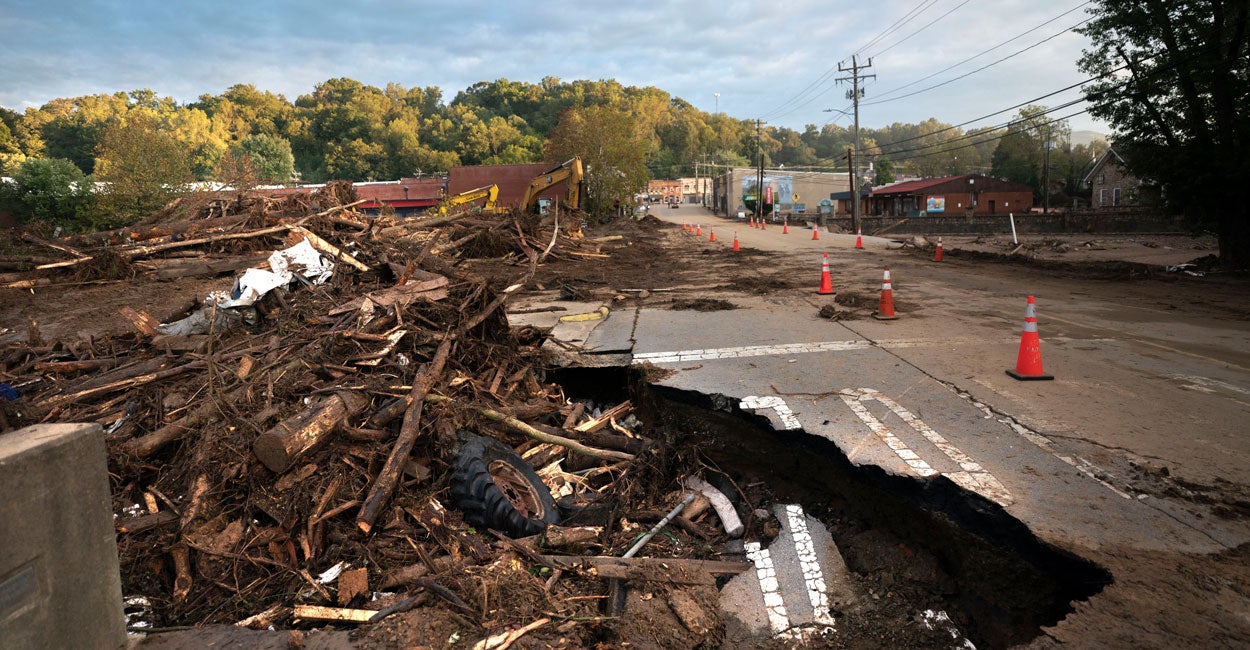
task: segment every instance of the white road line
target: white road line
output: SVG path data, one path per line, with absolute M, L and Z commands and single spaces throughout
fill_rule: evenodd
M 762 548 L 759 542 L 746 542 L 745 547 L 745 554 L 755 565 L 770 626 L 775 636 L 785 633 L 790 627 L 788 615 L 780 592 L 780 588 L 771 556 L 768 550 Z
M 828 598 L 823 573 L 813 540 L 808 530 L 804 513 L 802 507 L 796 503 L 785 506 L 788 521 L 813 610 L 813 625 L 827 626 L 829 632 L 833 631 L 834 622 L 829 610 Z
M 867 349 L 873 345 L 867 341 L 837 341 L 787 344 L 770 346 L 751 346 L 643 353 L 634 354 L 634 362 L 665 363 L 764 356 Z
M 801 424 L 786 403 L 783 398 L 776 396 L 746 396 L 740 401 L 739 408 L 745 410 L 750 410 L 754 411 L 768 409 L 773 409 L 782 421 L 783 427 L 787 430 L 796 430 L 801 429 Z
M 876 347 L 886 349 L 897 349 L 923 347 L 946 347 L 956 345 L 981 345 L 998 343 L 1009 344 L 1018 341 L 1018 337 L 995 339 L 965 337 L 961 338 L 927 338 L 871 341 L 861 340 L 798 343 L 764 346 L 748 346 L 639 353 L 633 356 L 634 362 L 668 363 L 763 356 L 860 350 Z M 1071 339 L 1051 337 L 1047 341 L 1082 342 L 1099 342 L 1110 339 Z
M 863 406 L 862 401 L 876 401 L 888 408 L 912 428 L 923 436 L 953 461 L 964 471 L 945 474 L 950 480 L 1003 506 L 1011 505 L 1013 498 L 1009 492 L 992 474 L 913 414 L 888 397 L 871 388 L 840 390 L 843 400 L 861 420 L 923 478 L 938 473 L 913 451 L 906 447 L 890 429 Z
M 911 450 L 885 425 L 881 422 L 861 404 L 858 396 L 844 393 L 840 397 L 855 414 L 889 447 L 920 476 L 924 477 L 935 476 L 938 472 L 930 467 L 927 463 Z
M 1128 500 L 1134 500 L 1133 496 L 1121 490 L 1098 476 L 1071 457 L 1060 453 L 1054 449 L 1052 441 L 1007 417 L 999 417 L 986 405 L 974 399 L 968 393 L 956 391 L 958 395 L 967 400 L 985 414 L 987 418 L 992 418 L 1008 426 L 1019 435 L 1035 445 L 1108 489 L 1117 495 Z M 1082 458 L 1083 463 L 1098 470 L 1104 471 Z

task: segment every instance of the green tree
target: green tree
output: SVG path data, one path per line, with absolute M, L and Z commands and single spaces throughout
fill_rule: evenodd
M 566 160 L 579 155 L 582 159 L 585 171 L 586 195 L 585 210 L 598 217 L 606 216 L 615 205 L 624 205 L 636 194 L 645 188 L 648 176 L 645 164 L 646 146 L 639 133 L 640 126 L 632 117 L 618 107 L 606 106 L 594 106 L 567 110 L 549 136 L 544 149 L 547 160 Z
M 286 183 L 292 179 L 294 172 L 294 156 L 289 142 L 280 137 L 264 134 L 253 134 L 242 139 L 238 144 L 231 148 L 231 153 L 236 159 L 245 157 L 250 160 L 251 167 L 258 181 L 262 183 Z
M 84 217 L 89 213 L 93 199 L 91 178 L 84 175 L 73 162 L 67 159 L 28 159 L 19 166 L 13 177 L 13 183 L 5 189 L 5 201 L 19 219 L 24 222 L 41 221 L 65 227 L 70 230 L 82 230 L 86 224 Z
M 1092 42 L 1078 62 L 1079 69 L 1100 79 L 1086 86 L 1086 97 L 1091 103 L 1090 113 L 1112 124 L 1115 143 L 1136 175 L 1159 186 L 1168 205 L 1191 219 L 1197 226 L 1214 228 L 1218 232 L 1221 263 L 1227 268 L 1250 269 L 1250 209 L 1241 192 L 1250 176 L 1250 20 L 1250 4 L 1242 0 L 1144 0 L 1140 2 L 1095 1 L 1090 11 L 1094 18 L 1080 30 Z
M 895 171 L 894 164 L 889 157 L 880 156 L 875 159 L 874 168 L 875 172 L 874 185 L 879 186 L 895 182 Z
M 156 118 L 143 110 L 136 110 L 123 121 L 115 121 L 103 132 L 96 156 L 97 179 L 106 184 L 98 198 L 94 224 L 98 228 L 111 228 L 133 223 L 161 208 L 177 195 L 185 192 L 192 176 L 186 148 L 170 134 L 164 131 Z

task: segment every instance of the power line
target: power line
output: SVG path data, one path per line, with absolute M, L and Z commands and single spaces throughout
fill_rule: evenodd
M 836 65 L 823 72 L 819 77 L 789 99 L 765 114 L 761 117 L 772 120 L 788 115 L 810 104 L 820 97 L 828 93 L 831 87 L 825 89 L 803 101 L 804 95 L 828 81 L 831 76 L 839 70 Z M 939 0 L 922 0 L 922 2 L 893 23 L 854 53 L 856 55 L 883 38 L 887 36 L 918 16 Z M 971 0 L 964 0 L 956 9 Z M 948 15 L 953 9 L 942 16 Z
M 855 51 L 852 55 L 858 55 L 886 36 L 895 31 L 937 2 L 937 0 L 922 0 L 922 2 L 911 10 L 901 18 L 897 20 L 867 43 Z
M 875 53 L 871 56 L 875 58 L 899 45 L 927 29 L 950 14 L 967 4 L 970 0 L 964 0 L 962 2 L 927 24 L 886 48 Z
M 995 132 L 1013 125 L 1024 123 L 1029 119 L 1076 105 L 1087 100 L 1083 97 L 1044 110 L 1026 118 L 1018 118 L 990 127 L 978 132 L 965 134 L 958 137 L 948 139 L 941 142 L 907 149 L 886 151 L 887 148 L 898 143 L 893 143 L 878 145 L 882 151 L 882 155 L 888 155 L 895 156 L 929 149 L 984 136 L 988 130 Z M 1042 126 L 1052 123 L 1057 120 L 1053 120 L 1037 125 Z M 914 157 L 924 157 L 929 154 L 922 154 Z M 1003 133 L 999 138 L 1007 136 Z M 931 134 L 918 137 L 927 137 Z
M 976 69 L 943 82 L 906 94 L 890 98 L 865 103 L 865 105 L 875 105 L 900 100 L 930 91 L 962 79 L 982 71 L 1041 45 L 1073 30 L 1093 20 L 1092 17 L 1052 35 L 1036 43 Z
M 1025 101 L 1004 109 L 991 113 L 920 136 L 915 136 L 892 142 L 891 145 L 927 137 L 965 126 L 1014 109 L 1020 108 L 1091 82 L 1112 74 L 1127 68 L 1127 64 L 1109 71 L 1105 73 L 1065 87 L 1047 94 Z
M 879 93 L 883 96 L 889 96 L 898 91 L 917 84 L 948 71 L 982 56 L 996 49 L 1036 31 L 1089 4 L 1089 0 L 1086 1 L 1044 22 L 1016 35 L 974 55 L 926 76 L 890 90 Z

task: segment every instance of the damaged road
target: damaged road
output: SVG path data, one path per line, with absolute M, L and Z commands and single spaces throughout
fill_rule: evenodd
M 11 278 L 1 379 L 18 392 L 0 411 L 0 430 L 57 417 L 96 421 L 107 427 L 126 596 L 133 596 L 136 631 L 233 622 L 278 633 L 216 628 L 148 634 L 149 647 L 191 647 L 207 642 L 378 648 L 474 642 L 474 647 L 583 647 L 599 644 L 651 647 L 959 647 L 1240 644 L 1248 638 L 1247 484 L 1240 430 L 1247 408 L 1245 281 L 1236 278 L 1088 282 L 1077 274 L 1040 278 L 1019 267 L 959 257 L 941 266 L 877 237 L 856 251 L 850 235 L 739 231 L 743 251 L 697 239 L 677 227 L 694 207 L 583 232 L 550 221 L 458 217 L 435 228 L 365 219 L 341 196 L 324 205 L 260 206 L 192 259 L 145 258 L 135 277 L 197 296 L 177 310 L 126 280 L 98 276 Z M 141 325 L 184 318 L 208 291 L 183 285 L 204 269 L 241 269 L 289 246 L 289 224 L 314 213 L 301 227 L 358 261 L 318 288 L 297 280 L 257 302 L 257 321 L 177 338 L 143 332 Z M 1017 384 L 1003 373 L 1015 359 L 1025 294 L 1037 294 L 1045 367 L 1057 380 Z M 897 321 L 871 320 L 885 263 L 893 272 Z M 835 295 L 817 295 L 820 252 L 830 251 Z M 245 233 L 282 226 L 258 246 L 243 246 Z M 26 297 L 42 285 L 66 292 Z

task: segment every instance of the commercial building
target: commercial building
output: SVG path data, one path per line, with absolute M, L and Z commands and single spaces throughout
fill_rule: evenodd
M 831 214 L 833 206 L 832 194 L 850 191 L 849 173 L 814 172 L 779 169 L 765 169 L 763 174 L 765 195 L 770 192 L 774 198 L 774 214 L 787 215 L 806 215 Z M 758 182 L 758 169 L 745 167 L 735 167 L 713 178 L 712 194 L 713 198 L 712 209 L 718 214 L 729 216 L 750 212 L 744 199 L 745 195 L 753 196 Z
M 962 175 L 905 182 L 873 188 L 865 214 L 879 216 L 979 216 L 1029 212 L 1033 204 L 1033 189 L 1028 185 L 1002 180 L 979 174 Z

